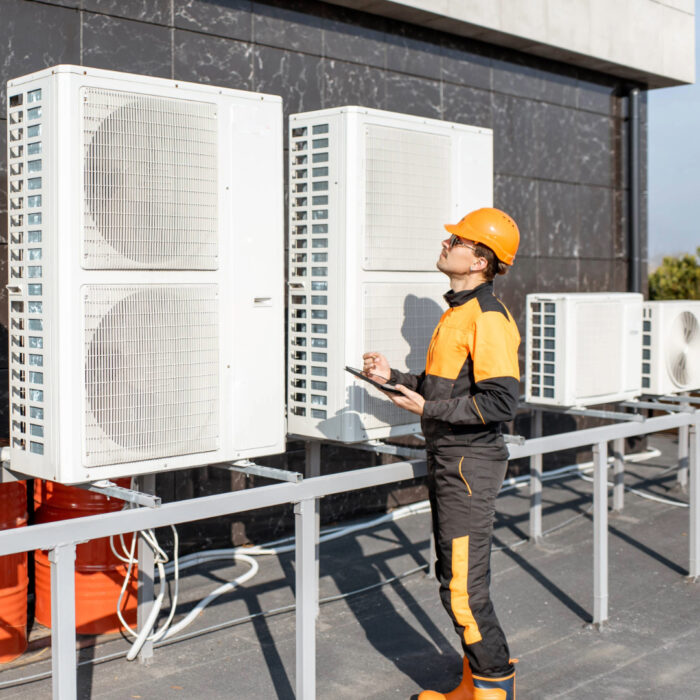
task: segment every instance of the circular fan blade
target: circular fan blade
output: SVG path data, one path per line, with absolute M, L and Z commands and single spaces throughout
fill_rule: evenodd
M 700 362 L 700 323 L 695 315 L 688 311 L 683 311 L 675 317 L 668 330 L 668 334 L 665 340 L 665 354 L 667 361 L 667 369 L 672 380 L 680 389 L 685 389 L 700 381 L 698 374 Z

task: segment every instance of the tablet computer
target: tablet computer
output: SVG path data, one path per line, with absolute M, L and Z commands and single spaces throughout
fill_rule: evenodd
M 388 382 L 383 384 L 376 381 L 364 374 L 358 369 L 347 366 L 346 365 L 345 370 L 357 377 L 365 381 L 379 389 L 386 392 L 403 395 L 401 391 L 396 388 L 396 384 L 392 382 Z

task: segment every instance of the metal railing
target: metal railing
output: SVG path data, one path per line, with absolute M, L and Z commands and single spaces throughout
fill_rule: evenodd
M 315 699 L 316 667 L 316 647 L 315 624 L 318 607 L 318 500 L 328 495 L 368 488 L 424 476 L 426 472 L 426 460 L 415 460 L 357 470 L 166 504 L 156 508 L 145 507 L 37 525 L 0 532 L 0 555 L 48 548 L 51 565 L 53 698 L 63 700 L 75 698 L 77 693 L 74 572 L 76 545 L 89 539 L 100 538 L 290 503 L 294 504 L 296 551 L 296 696 L 304 700 Z M 529 457 L 531 464 L 530 538 L 536 540 L 541 534 L 541 455 L 576 448 L 593 446 L 594 459 L 593 514 L 594 543 L 593 554 L 593 623 L 599 624 L 608 619 L 608 552 L 607 535 L 608 501 L 607 468 L 608 442 L 613 441 L 619 459 L 625 438 L 678 428 L 683 440 L 687 432 L 687 451 L 689 478 L 689 578 L 700 577 L 700 466 L 700 412 L 673 412 L 668 415 L 610 425 L 509 443 L 510 459 Z M 320 451 L 317 443 L 306 451 L 312 462 L 311 474 L 318 473 Z

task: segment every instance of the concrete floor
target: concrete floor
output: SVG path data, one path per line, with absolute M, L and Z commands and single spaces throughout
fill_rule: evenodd
M 519 699 L 567 698 L 700 698 L 700 583 L 688 583 L 688 509 L 648 500 L 628 492 L 622 513 L 610 515 L 610 621 L 598 631 L 590 626 L 593 599 L 591 484 L 575 476 L 547 483 L 543 496 L 545 531 L 554 528 L 539 546 L 521 542 L 527 533 L 528 496 L 525 490 L 512 491 L 499 499 L 493 567 L 492 594 L 514 656 L 518 656 L 518 695 Z M 415 697 L 422 688 L 449 690 L 456 684 L 461 667 L 458 640 L 439 601 L 435 582 L 422 570 L 400 576 L 426 564 L 429 553 L 429 515 L 412 516 L 321 545 L 321 597 L 351 594 L 322 604 L 317 629 L 317 697 L 384 700 Z M 295 685 L 295 626 L 293 610 L 258 617 L 158 648 L 151 666 L 118 659 L 92 664 L 91 660 L 125 652 L 127 645 L 120 637 L 102 638 L 98 645 L 80 650 L 79 698 L 159 698 L 254 699 L 293 698 Z M 260 558 L 260 572 L 240 590 L 217 598 L 188 629 L 187 633 L 293 604 L 293 555 Z M 675 443 L 662 435 L 652 441 L 663 455 L 628 467 L 626 484 L 680 502 L 688 500 L 675 484 Z M 50 670 L 49 650 L 29 653 L 23 664 L 0 671 L 0 700 L 51 698 L 51 679 L 7 685 Z M 248 565 L 220 562 L 184 572 L 180 610 L 183 614 L 215 587 L 245 571 Z

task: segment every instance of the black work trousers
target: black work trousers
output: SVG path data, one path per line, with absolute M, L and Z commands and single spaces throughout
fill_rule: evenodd
M 428 450 L 428 482 L 437 559 L 436 564 L 436 575 L 440 585 L 441 600 L 452 620 L 473 673 L 495 677 L 504 675 L 512 670 L 507 642 L 495 613 L 489 592 L 490 578 L 490 554 L 496 498 L 505 476 L 507 461 L 501 459 L 489 460 L 473 456 L 475 449 L 467 447 L 461 448 L 450 447 L 446 450 Z

